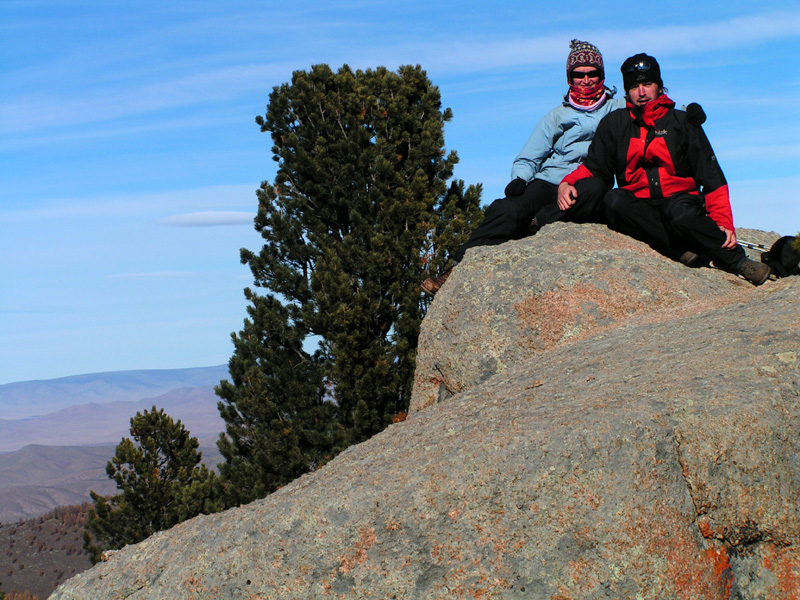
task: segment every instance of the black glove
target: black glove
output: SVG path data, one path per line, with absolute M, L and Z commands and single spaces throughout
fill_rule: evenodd
M 527 186 L 527 182 L 521 178 L 518 177 L 511 181 L 506 187 L 504 191 L 506 197 L 523 195 L 522 194 Z
M 685 109 L 687 117 L 688 122 L 693 125 L 698 127 L 702 125 L 706 120 L 706 115 L 702 107 L 697 103 L 690 103 Z

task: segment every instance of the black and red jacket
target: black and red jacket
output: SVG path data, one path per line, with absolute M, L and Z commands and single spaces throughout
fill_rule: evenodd
M 600 177 L 610 190 L 615 178 L 619 187 L 630 191 L 638 198 L 665 198 L 681 193 L 690 193 L 704 198 L 707 213 L 717 225 L 733 231 L 734 227 L 726 180 L 702 127 L 690 123 L 684 111 L 674 109 L 675 103 L 664 94 L 640 108 L 628 103 L 626 108 L 610 112 L 599 124 L 583 164 L 562 180 L 570 184 L 587 177 Z

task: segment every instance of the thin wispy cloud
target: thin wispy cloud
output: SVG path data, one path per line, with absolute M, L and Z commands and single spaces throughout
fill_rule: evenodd
M 589 39 L 602 50 L 606 58 L 623 58 L 629 56 L 635 47 L 660 56 L 679 56 L 703 51 L 720 50 L 772 41 L 800 35 L 800 11 L 774 11 L 715 22 L 698 23 L 693 25 L 670 25 L 608 30 L 592 33 Z M 563 62 L 567 47 L 565 42 L 571 34 L 559 33 L 547 36 L 479 43 L 463 42 L 454 44 L 449 39 L 429 45 L 415 54 L 423 54 L 428 57 L 426 64 L 429 69 L 463 71 L 509 68 Z
M 199 212 L 182 214 L 161 218 L 158 222 L 164 225 L 179 227 L 205 227 L 239 225 L 253 225 L 254 212 L 218 211 L 208 211 L 204 212 Z
M 161 272 L 124 273 L 121 274 L 109 275 L 107 279 L 120 280 L 155 280 L 178 279 L 184 279 L 196 276 L 196 273 L 189 272 L 169 271 L 163 271 Z
M 195 129 L 199 120 L 206 127 L 233 127 L 251 119 L 244 116 L 232 116 L 207 108 L 202 108 L 195 112 L 192 119 L 172 116 L 135 121 L 122 119 L 84 124 L 69 128 L 52 128 L 41 130 L 34 134 L 20 131 L 13 135 L 6 135 L 0 138 L 0 151 L 9 151 L 37 147 L 91 142 L 95 140 L 114 139 L 121 139 L 132 136 L 155 135 L 165 131 L 176 132 Z
M 680 56 L 699 52 L 722 50 L 730 48 L 741 48 L 800 35 L 800 13 L 796 11 L 773 11 L 766 13 L 690 25 L 670 25 L 615 32 L 608 32 L 599 37 L 607 51 L 623 56 L 629 55 L 632 48 L 646 49 L 647 52 L 673 56 Z
M 740 138 L 727 140 L 723 140 L 723 144 L 715 144 L 716 154 L 722 161 L 735 159 L 748 160 L 755 155 L 767 156 L 771 155 L 778 156 L 784 161 L 792 161 L 797 165 L 797 159 L 800 159 L 800 143 L 790 139 L 776 142 L 752 136 L 750 141 Z
M 240 65 L 192 74 L 168 80 L 136 84 L 131 86 L 98 87 L 69 95 L 64 95 L 59 91 L 53 91 L 51 95 L 34 94 L 20 97 L 13 101 L 0 104 L 0 134 L 16 134 L 39 130 L 48 131 L 53 128 L 63 128 L 121 119 L 137 115 L 218 102 L 252 90 L 264 91 L 264 81 L 274 81 L 278 74 L 284 75 L 287 69 L 284 65 Z
M 205 208 L 209 210 L 197 211 L 193 214 L 226 215 L 228 219 L 233 219 L 233 215 L 241 216 L 246 214 L 250 220 L 250 225 L 255 214 L 255 208 L 250 212 L 223 209 L 255 204 L 255 185 L 243 184 L 239 185 L 221 185 L 144 194 L 125 194 L 87 198 L 66 197 L 48 200 L 36 206 L 4 207 L 2 219 L 6 222 L 36 222 L 57 221 L 70 218 L 85 221 L 112 217 L 130 219 L 134 216 L 158 221 L 170 217 L 163 214 L 169 209 Z
M 216 56 L 213 69 L 201 69 L 210 62 L 195 59 L 193 64 L 163 64 L 149 71 L 128 72 L 128 64 L 141 55 L 141 50 L 132 49 L 133 55 L 120 63 L 123 68 L 117 79 L 106 82 L 91 78 L 86 89 L 75 89 L 67 83 L 62 90 L 48 88 L 48 92 L 24 93 L 0 105 L 0 133 L 11 134 L 120 119 L 132 116 L 220 101 L 245 93 L 267 89 L 285 79 L 295 68 L 307 68 L 315 52 L 304 44 L 297 44 L 293 58 L 274 62 L 265 57 L 262 63 L 251 55 L 247 63 L 218 64 L 220 57 Z M 478 42 L 447 38 L 446 34 L 435 43 L 427 43 L 416 40 L 395 43 L 373 36 L 354 37 L 347 49 L 339 48 L 331 55 L 330 48 L 323 60 L 347 62 L 356 67 L 384 64 L 393 68 L 401 64 L 418 63 L 438 75 L 512 69 L 564 61 L 566 33 L 498 41 L 482 40 Z M 615 59 L 629 55 L 632 48 L 640 48 L 661 56 L 676 56 L 769 42 L 800 35 L 800 11 L 773 11 L 714 22 L 608 30 L 593 33 L 591 37 L 608 58 Z M 97 49 L 89 55 L 70 59 L 74 65 L 56 63 L 62 78 L 72 71 L 93 68 L 79 65 L 90 63 Z M 101 46 L 98 60 L 114 66 L 113 53 Z M 321 35 L 331 35 L 332 27 L 323 28 L 312 23 L 311 27 Z M 43 71 L 41 85 L 50 84 Z M 137 47 L 145 41 L 134 42 L 137 36 L 129 44 Z M 233 21 L 242 27 L 241 16 Z M 273 26 L 279 30 L 283 25 L 280 21 Z M 337 30 L 348 31 L 345 23 Z M 236 61 L 239 57 L 232 55 L 227 59 Z

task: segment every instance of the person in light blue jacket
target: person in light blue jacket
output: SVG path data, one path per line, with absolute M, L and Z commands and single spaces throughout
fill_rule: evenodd
M 469 238 L 454 254 L 450 267 L 439 276 L 425 280 L 420 286 L 427 294 L 434 295 L 445 282 L 452 269 L 463 257 L 467 249 L 478 246 L 493 245 L 520 238 L 555 220 L 566 220 L 582 222 L 595 220 L 603 196 L 607 190 L 602 183 L 591 179 L 582 180 L 578 196 L 580 200 L 567 211 L 559 211 L 557 203 L 558 186 L 562 179 L 580 165 L 586 155 L 599 121 L 609 112 L 625 106 L 625 99 L 614 99 L 615 90 L 606 88 L 602 55 L 595 46 L 587 42 L 572 40 L 566 66 L 569 89 L 561 105 L 550 111 L 537 125 L 530 137 L 513 163 L 510 182 L 505 189 L 505 197 L 494 201 L 487 209 L 482 223 L 473 232 Z

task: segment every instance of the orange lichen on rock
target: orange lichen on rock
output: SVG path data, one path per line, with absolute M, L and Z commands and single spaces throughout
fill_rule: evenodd
M 781 592 L 781 598 L 788 600 L 796 600 L 800 599 L 800 559 L 795 551 L 793 557 L 790 549 L 786 548 L 777 549 L 774 545 L 770 545 L 767 555 L 764 557 L 763 564 L 765 568 L 775 575 L 778 581 L 779 588 Z
M 713 546 L 706 549 L 706 557 L 712 562 L 714 575 L 723 590 L 724 598 L 729 598 L 733 581 L 733 574 L 727 550 L 723 545 Z
M 571 287 L 560 286 L 539 296 L 534 295 L 516 304 L 514 308 L 523 323 L 535 330 L 544 347 L 549 347 L 570 336 L 575 332 L 580 333 L 606 322 L 615 322 L 634 312 L 640 311 L 646 307 L 652 309 L 656 303 L 648 302 L 633 289 L 619 278 L 610 277 L 603 287 L 586 283 L 579 283 Z M 544 320 L 541 315 L 548 315 Z
M 386 523 L 386 530 L 389 531 L 396 531 L 400 529 L 401 529 L 402 525 L 400 522 L 392 518 L 390 518 Z
M 375 529 L 371 527 L 365 527 L 360 530 L 358 539 L 353 549 L 343 556 L 339 557 L 340 563 L 339 571 L 344 574 L 349 573 L 354 567 L 363 563 L 367 560 L 367 550 L 375 544 L 377 540 Z
M 697 524 L 701 534 L 704 538 L 709 539 L 713 538 L 716 535 L 710 523 L 710 519 L 706 516 L 702 516 L 697 518 Z

